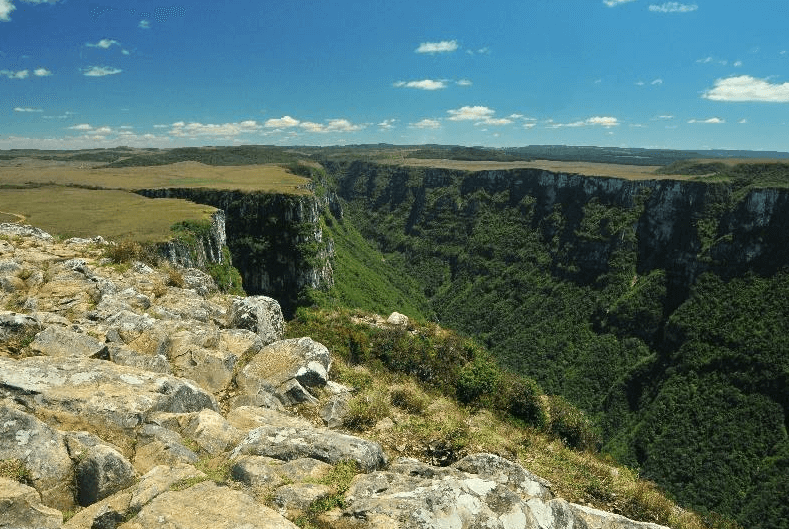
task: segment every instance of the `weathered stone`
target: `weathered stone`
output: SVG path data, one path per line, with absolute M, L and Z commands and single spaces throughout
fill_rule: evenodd
M 139 482 L 135 486 L 130 489 L 132 495 L 129 507 L 132 512 L 136 512 L 156 497 L 161 494 L 168 491 L 175 485 L 182 483 L 188 483 L 189 480 L 198 480 L 206 477 L 204 473 L 187 464 L 178 464 L 171 466 L 156 466 L 140 478 Z
M 76 467 L 76 473 L 77 499 L 80 505 L 87 506 L 105 498 L 133 484 L 136 476 L 133 465 L 117 451 L 105 445 L 97 445 L 88 449 L 85 456 Z
M 62 513 L 55 509 L 44 506 L 38 493 L 35 489 L 12 480 L 0 477 L 0 528 L 17 529 L 59 529 L 62 525 Z
M 4 235 L 10 237 L 22 237 L 40 240 L 43 241 L 52 241 L 53 239 L 52 235 L 38 228 L 28 225 L 13 223 L 0 223 L 0 235 Z
M 295 517 L 298 513 L 307 511 L 313 502 L 326 498 L 331 495 L 332 489 L 328 486 L 323 484 L 309 483 L 295 483 L 280 487 L 274 492 L 272 500 L 275 505 L 280 508 L 283 513 L 290 517 Z
M 305 418 L 295 415 L 291 415 L 268 408 L 252 406 L 241 406 L 231 410 L 227 416 L 228 422 L 239 430 L 246 432 L 262 426 L 305 428 L 312 428 L 312 425 Z
M 72 330 L 56 326 L 50 326 L 37 334 L 30 346 L 31 350 L 42 355 L 67 357 L 72 356 L 105 359 L 109 358 L 107 345 L 92 336 L 76 332 Z
M 387 323 L 391 325 L 405 327 L 408 325 L 409 321 L 408 317 L 400 313 L 396 312 L 392 312 L 387 319 Z
M 158 354 L 152 355 L 147 355 L 141 354 L 127 346 L 114 344 L 108 346 L 108 351 L 109 359 L 113 362 L 120 365 L 131 367 L 145 371 L 167 374 L 171 374 L 171 369 L 168 359 L 164 356 Z
M 339 393 L 341 394 L 332 395 L 320 411 L 320 416 L 328 428 L 338 428 L 342 426 L 345 418 L 348 414 L 349 410 L 349 404 L 351 397 L 351 393 Z
M 322 478 L 331 471 L 332 466 L 325 462 L 310 458 L 299 458 L 280 465 L 277 470 L 281 476 L 287 480 L 294 482 L 298 482 L 310 480 L 317 480 Z
M 519 465 L 494 454 L 479 453 L 467 456 L 451 466 L 456 469 L 471 474 L 475 474 L 482 478 L 491 480 L 508 487 L 525 498 L 536 497 L 546 501 L 553 497 L 550 491 L 551 486 L 549 482 L 529 472 Z
M 231 425 L 218 413 L 212 410 L 205 409 L 194 415 L 185 428 L 184 434 L 189 436 L 204 450 L 212 455 L 216 455 L 225 452 L 237 444 L 243 437 L 243 433 Z
M 275 342 L 264 347 L 236 376 L 235 380 L 240 394 L 237 404 L 263 405 L 269 395 L 274 394 L 285 405 L 316 401 L 306 388 L 324 386 L 327 381 L 327 374 L 331 364 L 331 356 L 325 346 L 306 337 Z
M 23 462 L 30 473 L 30 479 L 46 505 L 62 510 L 67 510 L 73 506 L 73 465 L 61 434 L 31 415 L 8 403 L 0 403 L 0 460 L 17 459 Z M 8 368 L 0 368 L 1 373 Z
M 225 388 L 232 379 L 238 356 L 232 353 L 219 349 L 209 349 L 201 346 L 192 339 L 193 334 L 186 331 L 181 331 L 172 336 L 168 345 L 167 354 L 175 373 L 179 376 L 185 377 L 195 381 L 202 387 L 214 393 L 218 392 Z
M 252 296 L 244 298 L 237 298 L 232 301 L 228 316 L 228 327 L 232 327 L 251 330 L 257 333 L 266 345 L 282 339 L 284 335 L 284 320 L 279 303 L 274 299 L 264 296 Z
M 257 503 L 254 499 L 242 492 L 219 486 L 209 480 L 180 491 L 168 491 L 158 496 L 148 504 L 130 521 L 122 525 L 119 529 L 150 529 L 154 528 L 179 529 L 203 529 L 209 527 L 215 529 L 297 529 L 295 525 L 274 511 Z
M 263 456 L 240 456 L 233 464 L 231 468 L 231 475 L 233 479 L 251 487 L 263 487 L 261 486 L 275 487 L 281 484 L 283 480 L 278 471 L 278 467 L 282 465 L 281 461 L 271 458 Z
M 307 429 L 268 427 L 260 427 L 250 432 L 247 437 L 233 452 L 232 458 L 245 454 L 266 456 L 288 461 L 304 457 L 311 458 L 333 464 L 343 460 L 353 460 L 358 462 L 362 469 L 368 472 L 380 468 L 386 464 L 386 457 L 378 443 L 324 429 Z
M 657 524 L 633 521 L 622 516 L 588 507 L 569 503 L 569 508 L 573 511 L 577 518 L 585 522 L 589 529 L 668 529 L 665 527 Z
M 187 412 L 218 408 L 215 398 L 189 381 L 166 375 L 144 371 L 99 360 L 79 358 L 33 357 L 16 361 L 0 358 L 0 385 L 5 393 L 25 403 L 40 414 L 68 425 L 70 429 L 82 429 L 94 432 L 114 431 L 132 436 L 135 429 L 145 423 L 148 416 L 156 411 Z
M 204 272 L 196 268 L 187 268 L 182 271 L 182 275 L 185 287 L 193 290 L 202 297 L 204 297 L 213 292 L 217 292 L 218 288 L 212 277 Z

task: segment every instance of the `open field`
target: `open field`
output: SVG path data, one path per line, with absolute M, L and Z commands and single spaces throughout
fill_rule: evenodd
M 182 187 L 196 187 L 296 194 L 309 194 L 305 186 L 310 180 L 291 173 L 279 165 L 211 166 L 196 162 L 181 162 L 170 165 L 103 169 L 95 164 L 32 159 L 27 158 L 0 162 L 0 184 L 15 186 L 39 184 L 77 185 L 113 189 L 128 189 Z
M 41 228 L 54 235 L 89 237 L 100 235 L 110 240 L 131 239 L 139 241 L 160 241 L 168 239 L 171 233 L 170 225 L 183 220 L 197 220 L 209 218 L 216 208 L 176 199 L 149 199 L 123 190 L 95 190 L 58 186 L 44 186 L 36 188 L 0 189 L 0 220 L 8 222 L 21 221 Z
M 526 168 L 542 169 L 547 171 L 608 177 L 624 178 L 634 180 L 665 179 L 687 180 L 692 177 L 681 175 L 661 175 L 653 172 L 661 166 L 642 166 L 611 164 L 588 162 L 567 162 L 543 160 L 509 162 L 468 161 L 406 158 L 405 159 L 391 162 L 400 165 L 441 168 L 470 171 L 499 170 Z

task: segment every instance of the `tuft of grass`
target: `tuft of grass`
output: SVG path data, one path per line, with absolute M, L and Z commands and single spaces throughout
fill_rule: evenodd
M 353 397 L 348 404 L 348 413 L 344 420 L 344 424 L 349 428 L 356 430 L 364 430 L 373 426 L 379 421 L 386 417 L 390 416 L 391 412 L 387 393 L 383 390 L 379 389 L 372 389 L 361 393 Z
M 109 259 L 115 264 L 128 264 L 134 261 L 140 261 L 153 266 L 157 266 L 160 258 L 156 249 L 155 245 L 148 243 L 142 243 L 130 239 L 126 239 L 109 245 L 105 248 L 103 256 Z
M 19 459 L 6 459 L 4 460 L 0 460 L 0 477 L 9 479 L 28 485 L 32 485 L 32 474 L 23 461 Z
M 421 415 L 427 410 L 429 403 L 427 396 L 415 387 L 402 386 L 392 388 L 390 395 L 390 400 L 393 405 L 400 409 L 412 414 Z

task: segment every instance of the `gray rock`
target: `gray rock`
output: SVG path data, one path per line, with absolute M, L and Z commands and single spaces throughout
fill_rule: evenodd
M 42 355 L 67 357 L 72 356 L 103 359 L 109 358 L 107 345 L 92 336 L 76 332 L 72 330 L 56 326 L 50 326 L 37 334 L 30 346 L 31 350 Z
M 272 499 L 273 503 L 283 511 L 292 517 L 298 513 L 307 511 L 313 502 L 326 498 L 331 495 L 332 489 L 327 485 L 312 483 L 295 483 L 279 487 L 274 493 Z
M 244 398 L 238 400 L 237 405 L 243 404 L 262 405 L 272 393 L 286 406 L 304 402 L 317 402 L 307 388 L 325 386 L 327 382 L 327 374 L 331 364 L 331 356 L 326 347 L 310 338 L 306 337 L 275 342 L 266 346 L 236 375 L 235 380 L 239 392 Z
M 20 237 L 31 238 L 46 241 L 52 241 L 54 240 L 52 236 L 46 232 L 38 228 L 32 226 L 13 223 L 0 223 L 0 235 L 4 235 L 10 237 Z
M 212 455 L 216 455 L 224 452 L 235 446 L 243 437 L 243 433 L 231 425 L 218 413 L 212 410 L 205 409 L 194 415 L 187 424 L 184 433 L 193 439 L 203 450 Z
M 349 404 L 351 397 L 350 393 L 339 393 L 341 394 L 332 395 L 320 411 L 320 416 L 328 428 L 338 428 L 342 426 L 345 418 L 348 414 L 349 408 Z
M 210 481 L 204 481 L 184 490 L 172 490 L 161 494 L 148 504 L 130 521 L 122 525 L 119 529 L 202 529 L 210 527 L 216 529 L 297 529 L 295 525 L 274 511 L 257 503 L 254 499 L 242 492 L 219 486 Z
M 0 340 L 7 340 L 10 336 L 22 334 L 27 334 L 39 331 L 42 326 L 38 319 L 30 315 L 7 311 L 0 311 Z
M 115 432 L 124 435 L 134 435 L 134 430 L 146 422 L 149 415 L 159 411 L 178 413 L 218 408 L 215 398 L 189 381 L 162 374 L 144 371 L 104 361 L 82 358 L 34 357 L 18 360 L 0 359 L 0 390 L 25 403 L 30 409 L 40 409 L 58 415 L 63 421 L 67 418 L 82 429 L 95 432 L 102 436 L 102 431 Z
M 313 428 L 312 424 L 304 418 L 297 415 L 290 415 L 270 408 L 250 406 L 241 406 L 231 410 L 227 416 L 228 422 L 239 430 L 246 432 L 262 426 L 288 427 L 299 428 Z
M 41 499 L 47 505 L 63 511 L 73 507 L 73 465 L 62 435 L 58 432 L 31 415 L 26 413 L 17 407 L 6 402 L 0 404 L 0 460 L 19 459 L 30 472 L 30 477 L 36 490 L 41 494 Z M 0 368 L 0 375 L 8 368 Z
M 652 523 L 638 522 L 628 519 L 622 516 L 588 507 L 569 503 L 569 508 L 573 511 L 577 518 L 585 522 L 589 529 L 667 529 L 666 527 Z
M 405 327 L 409 324 L 409 318 L 403 314 L 396 312 L 392 312 L 387 319 L 387 323 L 391 325 Z
M 257 333 L 266 345 L 282 339 L 284 335 L 284 320 L 279 303 L 274 299 L 264 296 L 252 296 L 244 298 L 237 298 L 232 301 L 228 316 L 228 326 L 238 328 L 250 330 Z
M 204 297 L 213 292 L 217 292 L 218 288 L 212 277 L 204 272 L 196 268 L 187 268 L 182 271 L 182 275 L 186 288 L 195 290 L 200 296 Z
M 281 476 L 287 480 L 294 482 L 298 482 L 321 479 L 331 470 L 332 466 L 325 462 L 310 458 L 299 458 L 280 465 L 277 470 Z
M 117 364 L 147 371 L 166 374 L 171 374 L 171 370 L 169 362 L 165 356 L 159 355 L 143 355 L 125 345 L 109 345 L 108 350 L 109 359 Z
M 485 453 L 480 453 L 467 456 L 451 466 L 456 469 L 471 474 L 475 474 L 484 479 L 489 479 L 506 486 L 520 495 L 524 498 L 535 497 L 545 500 L 553 499 L 550 491 L 551 483 L 531 473 L 518 464 L 493 454 Z
M 231 474 L 233 479 L 252 487 L 260 487 L 264 486 L 275 487 L 281 484 L 283 480 L 276 468 L 283 463 L 280 461 L 272 458 L 261 456 L 242 456 L 232 463 Z
M 62 515 L 60 511 L 42 505 L 40 495 L 35 489 L 11 480 L 0 477 L 0 528 L 17 529 L 59 529 L 62 525 Z
M 386 458 L 379 444 L 368 440 L 323 429 L 307 429 L 268 427 L 260 427 L 250 432 L 244 441 L 237 446 L 230 457 L 235 458 L 241 455 L 260 455 L 288 461 L 306 457 L 333 464 L 343 460 L 356 460 L 362 469 L 367 472 L 380 468 L 386 464 Z
M 80 505 L 87 506 L 97 502 L 133 484 L 136 477 L 133 465 L 117 451 L 105 445 L 97 445 L 88 449 L 86 454 L 77 466 L 75 476 L 77 491 L 77 499 Z

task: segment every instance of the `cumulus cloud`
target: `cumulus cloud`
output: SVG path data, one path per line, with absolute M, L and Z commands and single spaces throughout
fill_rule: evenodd
M 150 29 L 150 22 L 147 20 L 141 20 L 138 25 L 139 28 L 144 29 Z
M 484 106 L 463 106 L 461 108 L 447 111 L 450 115 L 449 120 L 454 121 L 477 120 L 483 120 L 491 118 L 495 112 L 494 110 Z
M 10 21 L 10 13 L 16 9 L 10 0 L 0 0 L 0 21 Z
M 387 130 L 391 129 L 395 127 L 394 123 L 396 123 L 398 119 L 387 119 L 377 124 L 377 126 L 381 128 L 383 130 Z
M 92 126 L 89 124 L 80 124 L 72 126 L 67 128 L 74 130 L 78 130 L 85 131 L 92 130 Z
M 698 5 L 692 4 L 682 4 L 678 2 L 667 2 L 660 5 L 653 4 L 649 6 L 649 11 L 663 13 L 684 13 L 696 11 L 698 9 Z
M 169 132 L 170 135 L 180 137 L 214 136 L 225 137 L 237 136 L 242 134 L 255 132 L 260 130 L 262 126 L 252 119 L 238 123 L 210 124 L 204 124 L 197 122 L 186 123 L 182 121 L 173 123 Z
M 431 54 L 440 53 L 453 52 L 457 50 L 459 46 L 456 40 L 450 40 L 452 41 L 429 42 L 421 43 L 415 51 L 417 53 L 427 53 Z
M 604 0 L 604 4 L 609 7 L 614 7 L 618 5 L 634 1 L 635 0 Z
M 300 121 L 287 115 L 286 115 L 281 118 L 275 118 L 269 119 L 265 122 L 264 127 L 269 128 L 289 128 L 297 126 L 300 124 Z
M 25 112 L 27 113 L 32 112 L 34 113 L 43 112 L 43 110 L 39 108 L 25 107 L 15 107 L 13 110 L 16 112 Z
M 35 76 L 40 77 L 50 76 L 53 75 L 51 71 L 47 69 L 42 67 L 43 68 L 38 68 L 33 72 Z
M 354 124 L 346 119 L 330 119 L 326 124 L 311 122 L 301 122 L 299 126 L 308 132 L 317 133 L 344 132 L 353 132 L 361 130 L 365 128 L 365 125 L 361 124 Z
M 434 90 L 444 89 L 447 85 L 445 81 L 441 80 L 436 80 L 424 79 L 426 80 L 404 82 L 406 81 L 398 81 L 392 85 L 396 87 L 401 87 L 412 88 L 431 91 Z
M 651 85 L 661 85 L 663 84 L 663 80 L 659 78 L 657 78 L 651 82 Z
M 471 86 L 473 82 L 467 79 L 461 79 L 456 82 L 457 85 L 462 86 Z
M 713 117 L 706 119 L 692 119 L 687 122 L 690 124 L 722 124 L 726 121 L 717 117 Z
M 655 119 L 662 120 L 669 120 L 674 118 L 674 116 L 672 115 L 660 115 Z
M 549 128 L 559 128 L 568 127 L 573 128 L 591 126 L 600 126 L 605 128 L 609 128 L 620 125 L 620 123 L 616 117 L 602 116 L 594 116 L 585 120 L 567 123 L 553 123 L 549 125 Z
M 95 47 L 105 49 L 107 49 L 114 45 L 120 45 L 120 43 L 113 39 L 107 39 L 105 38 L 94 44 L 89 43 L 84 44 L 88 47 Z
M 117 68 L 112 67 L 100 66 L 93 66 L 88 69 L 83 71 L 83 76 L 100 77 L 118 74 L 122 72 L 122 70 Z
M 437 129 L 441 127 L 441 123 L 437 120 L 431 119 L 426 118 L 414 123 L 409 124 L 409 128 L 424 129 Z
M 8 70 L 0 70 L 0 74 L 10 79 L 24 79 L 29 77 L 29 70 L 12 71 Z
M 714 87 L 703 93 L 703 98 L 715 101 L 740 102 L 775 102 L 784 103 L 789 102 L 789 82 L 780 84 L 772 83 L 765 79 L 756 78 L 746 75 L 722 79 L 718 79 L 715 83 Z

